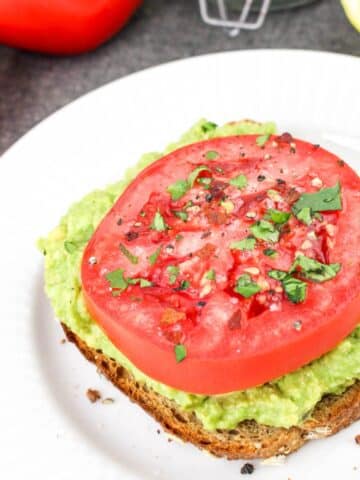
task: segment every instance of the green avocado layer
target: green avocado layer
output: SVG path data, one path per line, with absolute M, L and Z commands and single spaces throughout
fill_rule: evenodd
M 80 266 L 83 250 L 93 231 L 124 189 L 142 169 L 163 155 L 159 153 L 151 153 L 143 156 L 137 166 L 128 170 L 123 180 L 105 189 L 93 192 L 72 206 L 59 225 L 47 237 L 39 241 L 39 247 L 45 255 L 45 279 L 46 291 L 57 316 L 92 348 L 100 349 L 109 357 L 113 358 L 133 374 L 137 381 L 144 382 L 155 391 L 176 402 L 181 409 L 194 412 L 206 429 L 234 429 L 240 421 L 252 418 L 261 424 L 287 428 L 300 423 L 309 415 L 316 404 L 325 394 L 341 392 L 360 378 L 360 327 L 329 353 L 308 365 L 273 382 L 254 388 L 222 395 L 206 396 L 191 394 L 171 388 L 148 377 L 134 366 L 110 341 L 89 315 L 85 308 L 81 290 L 80 275 Z M 169 152 L 184 145 L 209 138 L 232 135 L 274 133 L 275 127 L 273 123 L 259 124 L 244 121 L 217 127 L 209 121 L 201 120 L 175 143 L 170 145 L 164 152 Z

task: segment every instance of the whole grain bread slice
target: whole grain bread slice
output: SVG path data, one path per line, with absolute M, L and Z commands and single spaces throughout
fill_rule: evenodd
M 243 459 L 266 458 L 278 455 L 286 455 L 297 450 L 309 440 L 329 436 L 337 432 L 360 418 L 360 381 L 357 382 L 340 395 L 326 396 L 318 403 L 310 418 L 300 425 L 289 429 L 265 426 L 253 421 L 243 421 L 234 430 L 220 430 L 213 432 L 205 430 L 200 422 L 193 413 L 180 410 L 176 403 L 157 393 L 142 383 L 137 382 L 129 372 L 115 361 L 107 357 L 99 350 L 92 349 L 66 326 L 62 324 L 64 330 L 69 341 L 73 342 L 88 360 L 94 363 L 101 372 L 117 387 L 158 421 L 166 431 L 207 451 L 216 456 L 232 459 Z

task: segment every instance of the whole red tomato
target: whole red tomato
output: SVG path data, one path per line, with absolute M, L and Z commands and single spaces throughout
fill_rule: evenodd
M 0 43 L 28 50 L 56 54 L 76 54 L 92 50 L 108 39 L 124 26 L 136 9 L 142 4 L 142 0 L 0 0 Z

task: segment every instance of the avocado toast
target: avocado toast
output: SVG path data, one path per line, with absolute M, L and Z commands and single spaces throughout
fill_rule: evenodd
M 360 376 L 360 361 L 359 331 L 354 323 L 345 336 L 342 332 L 330 348 L 326 347 L 322 354 L 301 362 L 298 368 L 286 366 L 287 371 L 274 376 L 266 372 L 264 382 L 253 378 L 238 378 L 233 374 L 224 387 L 222 377 L 212 379 L 209 368 L 210 381 L 198 389 L 177 387 L 188 379 L 188 371 L 174 383 L 174 375 L 169 381 L 159 380 L 163 373 L 151 376 L 138 366 L 142 363 L 132 361 L 110 340 L 105 328 L 89 314 L 89 303 L 83 299 L 83 278 L 80 274 L 85 248 L 89 248 L 96 228 L 128 185 L 140 171 L 163 156 L 157 153 L 144 156 L 136 168 L 129 171 L 125 180 L 102 191 L 94 192 L 72 207 L 59 226 L 38 244 L 46 256 L 46 290 L 69 339 L 117 386 L 158 420 L 169 431 L 217 455 L 232 458 L 266 457 L 293 452 L 309 439 L 332 434 L 358 418 L 360 406 L 359 388 L 356 381 Z M 273 299 L 282 296 L 286 308 L 296 308 L 310 300 L 303 291 L 314 286 L 289 273 L 291 267 L 273 268 L 269 271 L 287 272 L 283 279 L 272 278 L 268 287 L 258 279 L 254 266 L 247 265 L 249 252 L 256 251 L 255 242 L 265 252 L 263 261 L 280 261 L 275 258 L 279 236 L 287 237 L 285 225 L 290 221 L 281 222 L 290 211 L 279 207 L 284 182 L 278 181 L 275 189 L 266 184 L 270 177 L 259 171 L 255 178 L 262 191 L 271 192 L 269 197 L 255 201 L 273 205 L 267 209 L 273 217 L 256 220 L 258 213 L 247 209 L 245 214 L 253 233 L 237 241 L 247 240 L 231 250 L 236 262 L 246 267 L 248 271 L 238 274 L 236 284 L 238 304 L 245 305 L 241 320 L 261 317 L 262 293 L 277 289 L 282 291 L 272 293 L 272 305 L 277 305 Z M 290 154 L 297 144 L 289 135 L 276 140 L 269 136 L 275 133 L 273 124 L 257 124 L 245 121 L 217 127 L 212 122 L 200 121 L 178 143 L 170 146 L 166 153 L 199 141 L 236 136 L 237 142 L 243 134 L 258 149 L 262 159 L 271 154 L 264 149 L 267 143 L 279 143 Z M 215 195 L 223 187 L 211 190 L 206 188 L 212 180 L 210 163 L 218 158 L 206 158 L 194 179 L 195 186 L 204 190 L 205 206 L 210 208 L 207 218 L 215 221 L 203 229 L 201 235 L 222 229 L 220 222 L 227 215 L 235 215 L 233 207 L 247 188 L 250 176 L 237 171 L 231 175 L 233 187 L 226 199 Z M 106 274 L 122 270 L 122 283 L 108 283 L 115 299 L 128 291 L 135 299 L 155 281 L 143 277 L 144 290 L 133 281 L 138 279 L 119 268 Z M 221 264 L 206 270 L 201 288 L 196 303 L 206 303 L 215 290 L 215 286 L 221 278 Z M 191 276 L 181 279 L 175 265 L 166 262 L 164 270 L 178 275 L 173 284 L 173 277 L 165 277 L 179 297 L 193 298 Z M 170 338 L 175 347 L 173 372 L 192 360 L 186 337 Z M 302 230 L 321 220 L 308 207 L 304 206 L 292 214 L 292 222 L 298 222 Z M 122 256 L 136 269 L 140 261 L 135 254 L 133 234 L 122 240 Z M 170 330 L 186 319 L 184 315 L 175 316 L 172 307 L 165 308 L 166 340 L 175 333 Z M 199 219 L 199 211 L 192 206 L 175 210 L 175 217 L 188 226 L 192 215 Z M 182 182 L 168 192 L 175 202 L 192 193 L 188 183 Z M 160 220 L 150 234 L 177 231 L 177 224 L 171 225 L 164 212 L 161 219 L 172 228 L 166 228 Z M 324 274 L 319 284 L 331 282 L 343 270 L 322 268 Z M 238 310 L 234 309 L 231 318 L 231 339 L 237 335 Z M 321 191 L 323 178 L 314 175 L 309 182 L 313 190 Z M 92 255 L 88 259 L 90 265 L 98 264 L 98 258 Z M 162 244 L 161 238 L 154 245 L 152 256 Z M 291 297 L 290 287 L 296 283 L 295 296 Z M 215 157 L 219 150 L 209 149 L 210 157 Z M 214 196 L 221 209 L 213 210 Z M 163 260 L 161 251 L 152 266 Z M 261 368 L 254 370 L 253 375 L 262 375 Z M 239 163 L 248 158 L 240 152 Z M 221 176 L 225 166 L 216 165 Z M 211 258 L 216 252 L 207 246 Z M 335 189 L 330 200 L 337 200 Z M 209 271 L 215 269 L 217 278 Z M 166 238 L 166 246 L 173 244 Z M 174 348 L 166 350 L 170 356 Z M 203 250 L 200 259 L 205 262 Z M 297 216 L 302 210 L 301 221 Z M 205 245 L 213 245 L 207 239 Z M 218 386 L 211 391 L 216 381 Z M 232 238 L 229 244 L 236 244 Z M 299 202 L 300 196 L 292 204 Z M 229 372 L 224 370 L 223 377 Z

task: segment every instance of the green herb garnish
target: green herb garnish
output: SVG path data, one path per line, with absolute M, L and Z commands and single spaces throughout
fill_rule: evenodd
M 297 219 L 306 225 L 312 224 L 311 223 L 312 221 L 311 210 L 309 207 L 303 207 L 296 215 Z
M 179 180 L 168 186 L 167 190 L 170 194 L 173 201 L 175 201 L 181 198 L 186 194 L 189 189 L 189 185 L 187 180 Z
M 284 212 L 276 209 L 268 209 L 266 213 L 266 218 L 272 221 L 273 223 L 278 224 L 282 224 L 286 223 L 289 219 L 291 215 L 292 214 L 288 212 Z
M 216 151 L 209 151 L 205 153 L 205 158 L 209 160 L 215 160 L 219 155 L 220 154 Z
M 267 248 L 263 250 L 264 255 L 265 255 L 271 258 L 275 258 L 277 255 L 277 251 L 273 249 L 269 248 Z
M 123 255 L 133 264 L 137 264 L 139 260 L 137 256 L 133 255 L 121 242 L 119 245 L 119 248 Z
M 298 255 L 290 269 L 289 273 L 299 273 L 303 277 L 314 282 L 321 283 L 330 280 L 335 277 L 341 268 L 341 264 L 337 263 L 331 264 L 324 264 L 315 260 L 304 255 Z M 300 268 L 300 271 L 297 269 Z
M 181 362 L 185 359 L 187 355 L 187 351 L 185 345 L 181 344 L 177 344 L 176 346 L 175 344 L 174 350 L 175 354 L 176 362 Z
M 279 239 L 279 232 L 272 223 L 265 220 L 260 220 L 250 226 L 251 233 L 255 238 L 276 243 Z
M 279 270 L 271 270 L 268 272 L 268 276 L 281 282 L 282 286 L 287 297 L 292 303 L 300 303 L 304 301 L 306 297 L 307 288 L 307 284 L 302 281 L 292 277 L 288 272 Z
M 77 251 L 78 247 L 78 244 L 74 242 L 66 240 L 64 242 L 64 249 L 70 254 L 71 254 Z
M 117 289 L 124 290 L 128 287 L 128 282 L 124 276 L 124 270 L 122 269 L 117 269 L 117 270 L 110 272 L 109 273 L 105 275 L 105 277 L 110 284 L 110 285 L 112 289 Z
M 291 277 L 286 277 L 282 282 L 282 286 L 287 297 L 291 302 L 296 304 L 304 301 L 306 297 L 307 289 L 307 284 L 301 280 Z
M 185 280 L 184 280 L 182 281 L 181 281 L 180 285 L 177 287 L 176 288 L 177 291 L 180 291 L 188 289 L 190 285 L 189 281 Z
M 202 123 L 201 128 L 204 133 L 212 132 L 211 131 L 217 128 L 217 124 L 209 121 L 209 122 Z
M 129 285 L 134 285 L 139 284 L 141 288 L 149 287 L 153 286 L 153 283 L 150 281 L 146 279 L 142 278 L 128 278 L 127 281 Z
M 197 179 L 197 182 L 204 186 L 205 189 L 209 189 L 210 187 L 211 181 L 212 183 L 212 178 L 208 177 L 201 177 Z
M 215 280 L 216 278 L 216 273 L 214 269 L 211 269 L 205 273 L 205 278 L 209 280 Z
M 280 270 L 271 270 L 268 272 L 268 276 L 273 279 L 281 281 L 283 280 L 289 275 L 288 272 Z
M 169 284 L 172 285 L 175 283 L 177 278 L 179 274 L 179 267 L 177 266 L 169 265 L 167 268 L 167 270 L 169 274 Z
M 341 186 L 339 181 L 333 187 L 325 188 L 314 193 L 306 193 L 302 194 L 295 204 L 291 207 L 293 211 L 296 216 L 302 209 L 306 207 L 310 208 L 311 212 L 332 211 L 342 210 L 341 193 Z
M 252 281 L 251 276 L 248 274 L 242 274 L 237 280 L 236 287 L 235 285 L 234 291 L 246 298 L 248 298 L 262 290 L 261 287 L 256 283 Z
M 181 219 L 184 223 L 185 222 L 188 220 L 188 214 L 186 212 L 182 211 L 173 211 L 172 213 L 177 217 Z
M 256 143 L 259 147 L 263 147 L 269 139 L 271 135 L 272 134 L 265 134 L 258 136 L 256 139 Z
M 168 227 L 166 224 L 164 219 L 159 211 L 157 211 L 154 217 L 151 225 L 150 228 L 157 231 L 165 231 Z
M 246 187 L 248 183 L 247 178 L 245 175 L 241 174 L 233 178 L 229 181 L 230 185 L 234 186 L 239 189 L 242 189 Z
M 181 198 L 192 188 L 200 172 L 205 171 L 212 171 L 208 167 L 204 166 L 198 166 L 190 173 L 187 180 L 179 180 L 168 186 L 167 190 L 170 194 L 173 201 L 179 200 Z
M 208 171 L 211 172 L 211 171 L 208 167 L 204 166 L 198 166 L 189 174 L 187 182 L 192 188 L 200 172 L 204 171 Z
M 149 263 L 152 265 L 154 265 L 156 262 L 160 254 L 161 250 L 161 245 L 154 253 L 149 256 Z
M 243 250 L 241 251 L 249 250 L 253 250 L 255 246 L 256 242 L 256 239 L 251 237 L 247 237 L 239 241 L 234 241 L 230 243 L 229 248 L 233 250 Z

